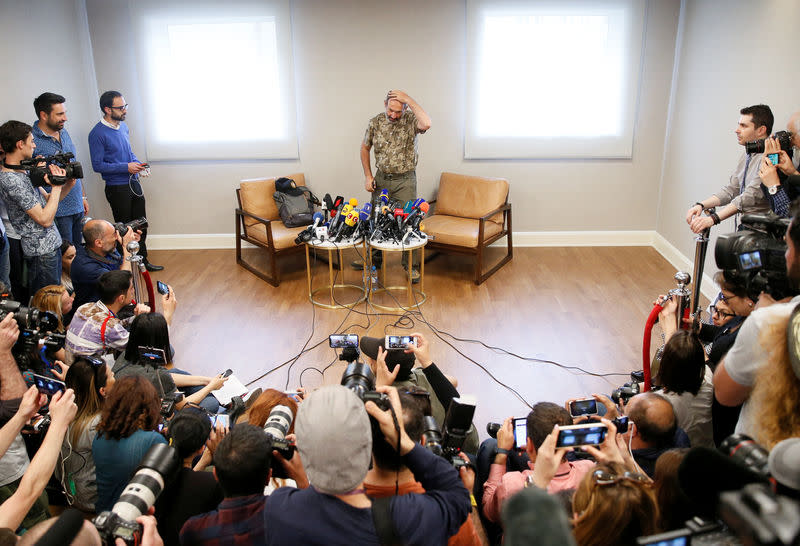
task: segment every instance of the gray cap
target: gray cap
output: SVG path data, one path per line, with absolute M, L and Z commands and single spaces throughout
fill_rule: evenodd
M 533 544 L 548 546 L 574 546 L 575 543 L 564 507 L 554 498 L 545 491 L 532 486 L 523 489 L 509 499 L 504 505 L 502 511 L 502 518 L 504 526 L 504 546 L 518 546 Z
M 795 490 L 800 490 L 800 438 L 790 438 L 782 441 L 775 445 L 769 454 L 768 461 L 768 468 L 773 478 L 783 485 Z
M 372 436 L 370 420 L 363 403 L 353 391 L 338 385 L 329 385 L 314 391 L 300 404 L 295 423 L 298 450 L 308 478 L 312 486 L 320 492 L 334 495 L 346 493 L 356 489 L 363 481 L 371 464 Z

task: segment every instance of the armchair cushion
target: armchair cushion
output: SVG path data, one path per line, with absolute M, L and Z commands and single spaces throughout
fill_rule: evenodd
M 440 214 L 436 214 L 424 220 L 425 229 L 426 233 L 435 235 L 435 242 L 438 243 L 473 248 L 477 248 L 479 231 L 479 220 L 470 218 L 462 218 Z M 489 220 L 485 223 L 484 236 L 487 239 L 502 231 L 502 224 Z
M 268 220 L 279 220 L 280 216 L 273 197 L 275 190 L 275 178 L 263 178 L 242 180 L 240 184 L 240 190 L 241 208 L 250 213 Z M 287 176 L 295 181 L 298 186 L 305 186 L 304 176 L 301 172 Z M 245 226 L 249 227 L 258 224 L 257 220 L 248 217 L 244 217 Z M 276 230 L 276 224 L 273 222 L 273 235 Z M 262 233 L 264 231 L 263 224 L 260 224 Z M 251 234 L 248 228 L 248 235 L 259 238 Z M 284 248 L 276 244 L 276 248 Z M 282 222 L 276 222 L 282 226 Z
M 507 179 L 463 175 L 454 173 L 444 172 L 440 178 L 439 191 L 437 197 L 435 214 L 477 219 L 503 205 L 507 200 L 509 185 Z M 503 218 L 501 213 L 490 219 L 495 223 L 502 224 Z
M 294 240 L 300 232 L 304 230 L 307 226 L 291 228 L 286 227 L 281 221 L 278 220 L 271 222 L 272 235 L 274 247 L 277 251 L 295 246 Z M 245 228 L 246 235 L 261 242 L 266 246 L 268 242 L 266 231 L 266 226 L 262 223 L 256 223 Z

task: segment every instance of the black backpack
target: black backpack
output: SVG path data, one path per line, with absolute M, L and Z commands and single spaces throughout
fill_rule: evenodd
M 276 190 L 273 197 L 279 212 L 282 221 L 286 227 L 296 227 L 309 225 L 313 223 L 314 205 L 320 205 L 320 202 L 310 189 L 304 186 L 297 186 L 293 179 L 282 177 L 275 180 L 275 186 Z

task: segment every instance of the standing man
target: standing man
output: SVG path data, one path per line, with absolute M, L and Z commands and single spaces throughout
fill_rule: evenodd
M 365 177 L 365 189 L 372 193 L 373 209 L 376 205 L 378 197 L 383 189 L 388 189 L 390 199 L 395 198 L 404 202 L 416 199 L 417 194 L 415 169 L 418 161 L 417 144 L 417 135 L 426 132 L 431 126 L 431 119 L 418 103 L 403 91 L 389 90 L 384 102 L 385 111 L 370 119 L 360 150 L 360 155 Z M 373 144 L 377 170 L 373 176 L 370 160 L 370 150 Z M 373 251 L 373 263 L 379 267 L 381 258 L 380 251 Z M 411 275 L 414 283 L 419 282 L 419 273 L 414 265 Z M 363 269 L 363 262 L 353 262 L 353 268 Z M 403 265 L 408 269 L 407 254 L 403 253 Z
M 69 134 L 64 127 L 67 117 L 64 104 L 65 100 L 64 96 L 49 92 L 45 92 L 34 100 L 34 108 L 38 119 L 34 122 L 32 130 L 37 155 L 48 156 L 63 153 L 71 153 L 77 157 L 77 152 Z M 75 185 L 59 204 L 55 218 L 55 224 L 63 240 L 72 242 L 75 246 L 79 246 L 81 242 L 82 221 L 85 214 L 89 213 L 89 204 L 83 188 L 81 179 L 76 179 Z
M 745 153 L 741 156 L 728 184 L 712 196 L 694 204 L 686 213 L 686 220 L 694 233 L 698 233 L 738 213 L 766 212 L 770 210 L 769 203 L 764 196 L 761 187 L 762 183 L 759 173 L 763 153 Z M 768 137 L 771 133 L 774 121 L 774 117 L 769 106 L 761 104 L 740 109 L 740 118 L 735 132 L 740 145 L 744 146 L 748 142 Z M 725 205 L 710 216 L 703 216 L 704 209 Z
M 64 185 L 53 185 L 50 193 L 46 194 L 33 186 L 27 170 L 21 166 L 21 161 L 32 158 L 36 146 L 33 139 L 31 126 L 19 121 L 11 120 L 0 126 L 0 145 L 6 153 L 0 178 L 0 198 L 6 203 L 10 222 L 20 236 L 24 261 L 27 268 L 27 285 L 31 295 L 44 286 L 61 283 L 61 237 L 53 223 L 59 202 L 74 186 L 74 179 L 67 180 Z M 65 170 L 55 165 L 49 165 L 49 174 L 44 177 L 44 182 L 49 183 L 52 175 L 65 176 Z
M 88 137 L 92 164 L 94 171 L 100 174 L 106 183 L 105 193 L 112 210 L 115 221 L 125 223 L 141 217 L 146 217 L 145 198 L 139 180 L 140 173 L 146 176 L 147 165 L 140 162 L 132 151 L 129 140 L 129 130 L 124 121 L 127 114 L 128 105 L 119 91 L 106 91 L 101 95 L 99 103 L 104 116 L 91 131 Z M 142 228 L 139 254 L 143 256 L 144 263 L 148 271 L 160 271 L 164 267 L 151 264 L 148 260 L 145 242 L 147 230 Z

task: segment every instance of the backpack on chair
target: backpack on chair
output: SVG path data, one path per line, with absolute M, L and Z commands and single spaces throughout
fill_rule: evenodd
M 304 186 L 297 186 L 294 180 L 282 177 L 275 180 L 275 186 L 276 190 L 273 197 L 279 212 L 282 221 L 286 227 L 296 227 L 309 225 L 313 223 L 314 205 L 320 205 L 318 198 L 312 193 L 310 189 Z

